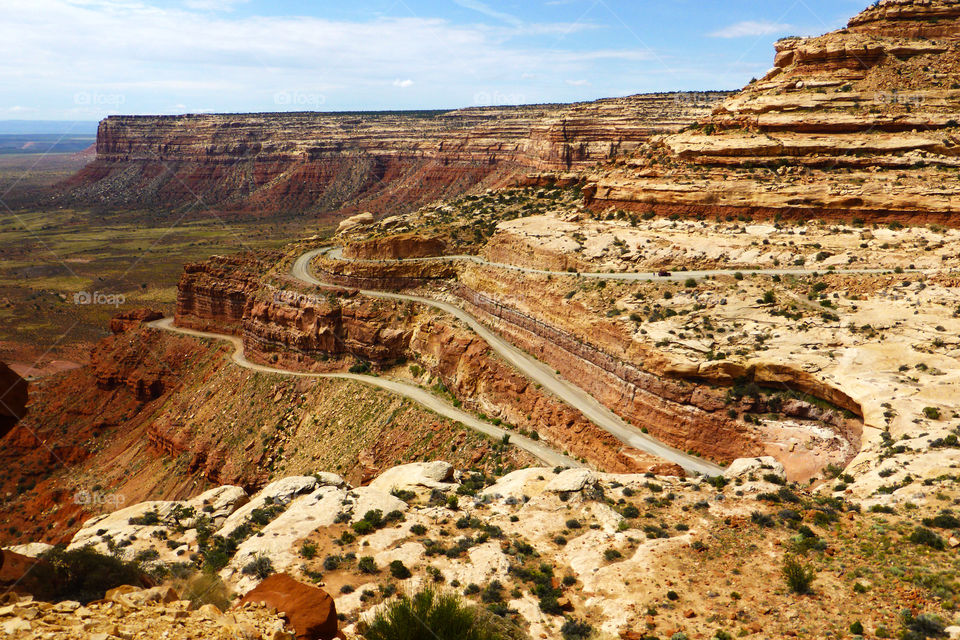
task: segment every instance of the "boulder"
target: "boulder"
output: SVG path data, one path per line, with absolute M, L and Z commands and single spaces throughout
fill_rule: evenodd
M 339 226 L 337 233 L 343 233 L 364 226 L 374 223 L 374 214 L 367 212 L 365 212 L 348 218 L 342 221 Z
M 57 591 L 57 585 L 50 584 L 51 571 L 43 569 L 49 569 L 50 565 L 44 561 L 9 551 L 4 549 L 0 554 L 0 590 L 6 592 L 31 595 L 38 599 L 47 599 Z
M 289 625 L 295 632 L 298 640 L 332 640 L 338 636 L 338 626 L 336 608 L 332 597 L 320 588 L 300 583 L 287 574 L 275 574 L 268 577 L 239 601 L 235 607 L 241 607 L 247 603 L 262 603 L 283 613 Z
M 26 381 L 4 363 L 0 362 L 0 437 L 6 435 L 26 414 L 26 407 L 28 399 L 28 386 Z
M 435 489 L 444 490 L 454 489 L 458 485 L 453 480 L 454 468 L 448 463 L 440 461 L 417 463 L 404 465 L 392 468 L 386 471 L 370 483 L 369 487 L 387 493 L 397 490 L 415 491 L 426 489 L 431 490 Z
M 227 485 L 211 489 L 189 500 L 186 504 L 199 512 L 203 512 L 215 522 L 225 518 L 250 501 L 248 494 L 241 487 Z
M 772 457 L 747 458 L 743 458 L 733 461 L 724 473 L 724 477 L 728 479 L 746 478 L 751 475 L 755 475 L 758 479 L 769 474 L 775 474 L 782 480 L 786 480 L 786 475 L 784 467 L 779 461 Z
M 589 487 L 596 485 L 597 481 L 597 477 L 592 471 L 585 469 L 569 469 L 560 473 L 547 484 L 546 490 L 557 493 L 566 493 L 579 492 Z

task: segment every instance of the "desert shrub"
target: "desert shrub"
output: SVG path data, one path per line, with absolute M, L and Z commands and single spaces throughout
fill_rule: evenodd
M 850 625 L 850 632 L 855 635 L 863 635 L 864 631 L 864 627 L 860 621 L 856 621 Z
M 405 566 L 403 562 L 399 560 L 395 560 L 390 563 L 389 568 L 391 575 L 395 578 L 401 580 L 405 580 L 411 577 L 411 571 Z
M 482 592 L 481 597 L 482 602 L 490 604 L 491 603 L 499 603 L 503 601 L 503 586 L 499 581 L 495 580 L 490 583 L 487 586 Z
M 194 609 L 207 604 L 212 604 L 216 606 L 222 611 L 227 611 L 232 604 L 232 595 L 230 590 L 217 574 L 206 572 L 196 572 L 184 581 L 175 584 L 176 591 L 181 594 L 181 599 L 190 601 Z
M 301 545 L 300 552 L 301 556 L 307 559 L 311 559 L 315 557 L 317 552 L 317 547 L 316 543 L 306 541 Z
M 420 524 L 415 524 L 409 529 L 413 535 L 421 536 L 426 534 L 427 530 L 425 526 Z
M 129 518 L 127 522 L 131 525 L 137 525 L 152 526 L 160 524 L 161 519 L 156 509 L 153 509 L 142 514 L 142 516 Z
M 580 529 L 582 525 L 577 519 L 568 519 L 565 524 L 566 528 L 572 530 Z
M 923 545 L 938 550 L 943 550 L 945 546 L 944 540 L 937 534 L 931 530 L 921 526 L 917 526 L 909 536 L 909 540 L 912 544 Z
M 367 535 L 374 532 L 375 528 L 373 524 L 366 520 L 360 520 L 352 525 L 353 530 L 359 535 Z
M 323 562 L 323 568 L 327 571 L 333 571 L 339 568 L 342 560 L 339 556 L 333 555 L 328 555 Z
M 932 518 L 925 518 L 923 521 L 923 525 L 927 527 L 932 527 L 944 529 L 960 529 L 960 519 L 948 512 L 943 512 Z
M 797 594 L 802 595 L 810 593 L 812 584 L 815 578 L 815 574 L 814 570 L 805 566 L 794 558 L 788 558 L 784 564 L 782 571 L 785 580 L 790 591 Z
M 585 640 L 591 636 L 593 629 L 591 625 L 583 620 L 567 618 L 561 628 L 561 634 L 564 640 Z
M 909 610 L 905 610 L 901 616 L 901 620 L 904 627 L 904 631 L 901 637 L 904 640 L 922 640 L 928 638 L 938 638 L 947 636 L 944 622 L 937 617 L 929 614 L 921 614 L 914 616 Z
M 624 518 L 633 519 L 638 518 L 640 514 L 639 510 L 636 506 L 632 505 L 626 505 L 621 512 Z
M 107 590 L 126 584 L 136 585 L 145 583 L 145 575 L 137 563 L 124 561 L 113 556 L 101 554 L 91 547 L 86 547 L 69 551 L 62 546 L 57 546 L 40 557 L 48 562 L 34 567 L 30 574 L 37 582 L 39 587 L 37 596 L 48 601 L 73 600 L 85 603 L 103 598 Z
M 479 616 L 476 609 L 463 603 L 456 595 L 438 593 L 428 587 L 412 596 L 403 595 L 379 612 L 361 635 L 368 640 L 420 640 L 427 637 L 433 640 L 503 640 L 506 636 L 498 631 L 483 617 Z
M 243 567 L 241 571 L 243 575 L 254 576 L 262 580 L 273 574 L 274 570 L 271 559 L 267 556 L 262 554 L 257 554 L 253 559 Z
M 375 562 L 373 558 L 369 556 L 364 556 L 359 559 L 357 567 L 360 572 L 366 574 L 373 574 L 377 572 L 377 567 Z
M 604 551 L 604 558 L 608 561 L 613 561 L 619 559 L 623 557 L 621 552 L 616 549 L 611 548 Z

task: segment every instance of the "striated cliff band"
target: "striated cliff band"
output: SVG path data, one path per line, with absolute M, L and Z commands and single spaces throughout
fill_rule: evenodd
M 477 108 L 440 112 L 241 114 L 158 117 L 109 116 L 99 127 L 96 159 L 63 185 L 61 200 L 105 207 L 189 207 L 202 203 L 219 209 L 263 213 L 321 213 L 367 209 L 381 213 L 406 211 L 443 197 L 458 195 L 477 185 L 498 186 L 533 170 L 565 170 L 583 168 L 635 149 L 655 134 L 673 133 L 709 114 L 713 105 L 728 94 L 721 92 L 640 95 L 580 104 Z
M 682 132 L 657 138 L 648 146 L 590 175 L 587 191 L 593 207 L 694 216 L 720 214 L 796 218 L 872 219 L 881 222 L 950 222 L 960 208 L 960 125 L 960 3 L 943 0 L 881 0 L 852 19 L 847 28 L 816 38 L 785 38 L 777 43 L 773 70 L 718 106 L 711 116 Z

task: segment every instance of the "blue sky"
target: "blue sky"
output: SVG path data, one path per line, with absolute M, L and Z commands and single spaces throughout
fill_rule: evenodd
M 839 27 L 868 4 L 867 0 L 361 0 L 352 2 L 313 0 L 0 0 L 0 119 L 94 120 L 113 113 L 138 114 L 262 111 L 446 108 L 478 105 L 576 101 L 654 91 L 738 88 L 771 67 L 774 41 L 786 35 L 816 35 Z

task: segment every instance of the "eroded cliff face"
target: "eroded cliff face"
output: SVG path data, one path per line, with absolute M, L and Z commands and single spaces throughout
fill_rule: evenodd
M 30 412 L 0 442 L 0 516 L 5 524 L 0 536 L 2 544 L 38 540 L 55 543 L 69 538 L 86 518 L 140 501 L 181 498 L 214 484 L 230 484 L 252 489 L 262 487 L 274 473 L 299 475 L 330 467 L 359 484 L 400 461 L 456 458 L 464 465 L 488 469 L 529 465 L 533 459 L 515 448 L 500 453 L 487 440 L 394 395 L 355 382 L 335 380 L 308 380 L 258 374 L 232 365 L 226 344 L 180 336 L 128 322 L 124 330 L 99 342 L 91 352 L 91 365 L 38 380 L 32 390 Z
M 955 2 L 936 0 L 882 0 L 851 20 L 848 28 L 816 38 L 787 38 L 777 43 L 774 70 L 718 106 L 711 117 L 678 134 L 666 136 L 619 165 L 595 173 L 587 190 L 593 207 L 696 216 L 712 214 L 763 216 L 789 218 L 867 218 L 878 221 L 954 223 L 960 200 L 960 127 L 960 10 Z
M 179 308 L 190 312 L 176 317 L 179 324 L 242 336 L 246 356 L 253 361 L 305 371 L 338 371 L 362 362 L 383 370 L 412 359 L 425 370 L 416 380 L 432 386 L 438 380 L 459 401 L 473 409 L 532 432 L 556 446 L 607 470 L 638 472 L 656 470 L 682 475 L 682 470 L 624 445 L 588 421 L 583 415 L 537 387 L 493 355 L 485 342 L 450 318 L 411 303 L 376 300 L 347 292 L 309 293 L 279 289 L 265 281 L 254 287 L 252 280 L 245 285 L 247 299 L 241 306 L 235 282 L 225 282 L 221 289 L 213 285 L 223 259 L 215 257 L 208 266 L 192 264 L 181 281 Z M 377 288 L 398 283 L 387 274 L 362 279 Z M 236 308 L 244 308 L 240 320 L 222 312 L 231 296 Z M 347 275 L 330 276 L 331 281 L 348 282 L 357 287 L 361 281 Z M 248 269 L 236 268 L 249 274 L 258 271 L 260 262 L 247 256 Z M 418 279 L 407 274 L 400 281 L 405 287 Z M 205 298 L 198 301 L 196 292 L 202 290 Z M 422 265 L 409 264 L 418 273 Z M 394 265 L 398 272 L 405 265 Z
M 706 115 L 723 93 L 644 95 L 577 104 L 463 109 L 451 112 L 343 113 L 311 113 L 142 117 L 116 116 L 105 119 L 99 127 L 96 160 L 66 183 L 64 200 L 118 207 L 175 207 L 195 204 L 262 214 L 281 212 L 318 213 L 367 209 L 381 213 L 408 210 L 443 197 L 455 196 L 479 184 L 501 185 L 531 170 L 563 170 L 587 166 L 637 148 L 652 135 L 673 132 Z

